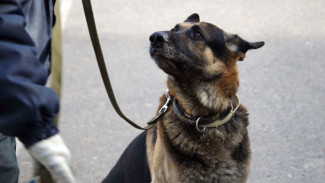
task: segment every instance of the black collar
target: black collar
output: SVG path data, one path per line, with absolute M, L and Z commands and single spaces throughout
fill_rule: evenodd
M 238 97 L 236 95 L 236 105 L 234 110 L 232 103 L 230 108 L 224 112 L 223 113 L 219 113 L 204 117 L 195 117 L 188 114 L 182 110 L 177 101 L 174 97 L 173 101 L 173 110 L 180 120 L 188 124 L 194 125 L 202 127 L 208 127 L 210 128 L 215 127 L 215 128 L 229 121 L 234 114 L 238 108 L 240 104 Z

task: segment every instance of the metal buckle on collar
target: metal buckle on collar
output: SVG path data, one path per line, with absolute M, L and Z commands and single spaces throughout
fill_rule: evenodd
M 165 113 L 166 112 L 168 108 L 170 103 L 171 103 L 172 99 L 170 95 L 169 96 L 169 91 L 167 88 L 166 92 L 166 96 L 167 100 L 165 104 L 160 108 L 159 113 Z

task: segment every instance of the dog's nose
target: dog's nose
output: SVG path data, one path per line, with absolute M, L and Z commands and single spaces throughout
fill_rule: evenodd
M 156 32 L 152 34 L 149 38 L 150 42 L 156 44 L 163 43 L 167 41 L 168 39 L 168 34 L 165 32 Z

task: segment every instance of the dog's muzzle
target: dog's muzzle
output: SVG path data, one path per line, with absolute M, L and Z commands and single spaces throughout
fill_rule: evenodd
M 169 37 L 167 32 L 154 32 L 149 38 L 149 39 L 151 43 L 150 52 L 151 56 L 160 55 L 163 48 L 164 42 L 165 44 L 168 40 L 168 36 Z

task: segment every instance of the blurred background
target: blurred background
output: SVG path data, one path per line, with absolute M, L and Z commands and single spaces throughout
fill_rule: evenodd
M 149 35 L 155 31 L 170 30 L 174 25 L 183 21 L 192 13 L 199 13 L 202 21 L 211 22 L 226 31 L 237 34 L 249 41 L 265 41 L 265 47 L 248 52 L 244 61 L 238 63 L 240 75 L 240 87 L 238 95 L 242 103 L 247 107 L 250 114 L 249 130 L 252 150 L 252 167 L 248 182 L 253 183 L 323 183 L 325 179 L 325 74 L 325 24 L 325 0 L 272 0 L 229 0 L 225 1 L 211 0 L 164 0 L 160 1 L 144 0 L 93 0 L 92 2 L 104 55 L 118 103 L 127 116 L 142 125 L 154 115 L 158 105 L 158 100 L 166 88 L 166 74 L 161 71 L 149 57 Z M 81 0 L 63 0 L 61 4 L 63 36 L 64 69 L 60 127 L 62 135 L 73 154 L 72 167 L 78 183 L 99 183 L 107 174 L 131 140 L 140 132 L 127 124 L 115 113 L 109 101 L 100 76 L 85 20 Z M 19 182 L 26 183 L 31 177 L 31 159 L 20 145 L 17 150 L 21 173 Z

